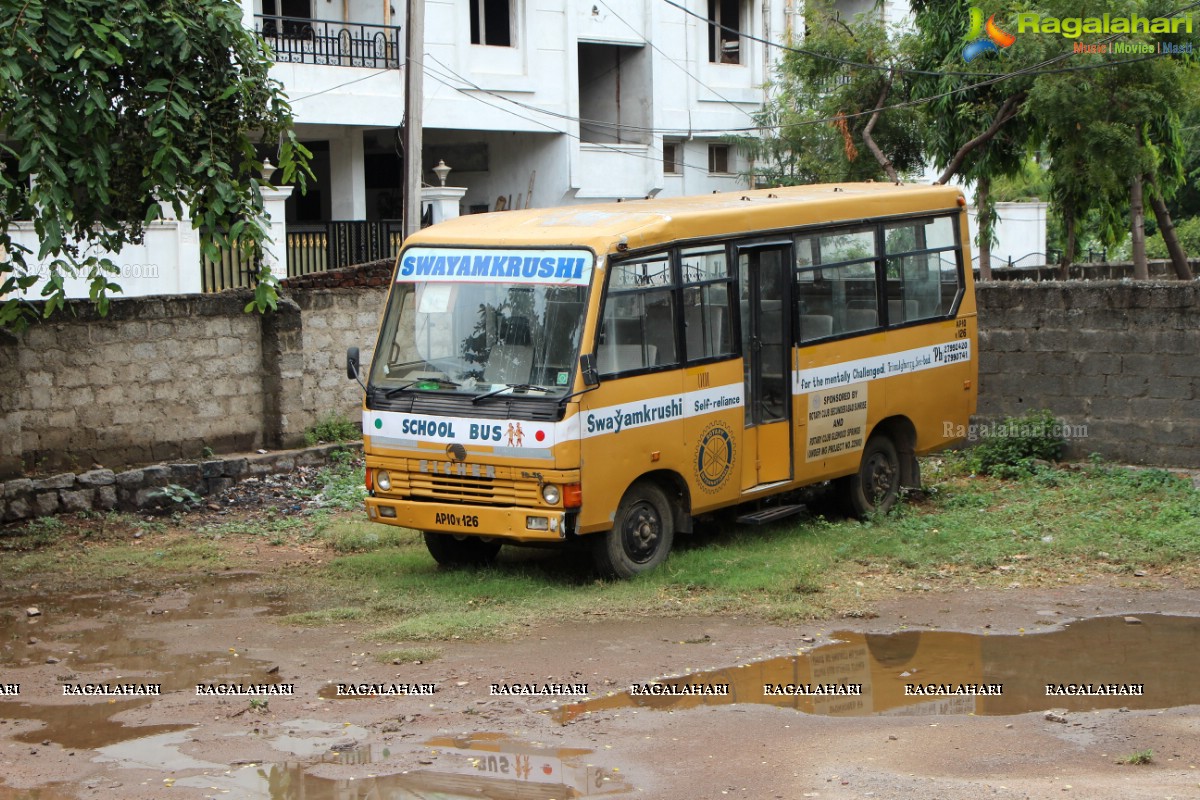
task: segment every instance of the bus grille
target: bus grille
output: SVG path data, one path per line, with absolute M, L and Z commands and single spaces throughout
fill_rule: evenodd
M 422 460 L 410 462 L 415 469 L 408 474 L 409 496 L 439 501 L 469 502 L 500 505 L 527 505 L 537 503 L 539 495 L 537 483 L 532 481 L 519 481 L 509 478 L 507 469 L 498 470 L 492 466 Z

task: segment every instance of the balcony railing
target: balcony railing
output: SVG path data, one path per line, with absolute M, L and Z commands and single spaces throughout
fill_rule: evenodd
M 298 63 L 380 69 L 396 68 L 400 67 L 401 51 L 400 27 L 264 15 L 256 15 L 256 30 L 270 46 L 277 63 Z

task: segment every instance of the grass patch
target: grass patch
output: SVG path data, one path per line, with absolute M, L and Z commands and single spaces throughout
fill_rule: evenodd
M 163 542 L 152 541 L 116 544 L 100 544 L 76 541 L 62 548 L 43 549 L 19 555 L 6 556 L 3 571 L 6 578 L 45 574 L 53 581 L 68 581 L 75 586 L 89 586 L 121 580 L 150 573 L 203 573 L 224 568 L 227 563 L 226 553 L 212 542 L 194 539 L 179 538 Z
M 361 504 L 362 463 L 351 455 L 328 467 L 322 489 L 312 491 L 326 506 L 301 514 L 260 513 L 249 518 L 223 518 L 204 527 L 187 514 L 171 524 L 115 514 L 29 523 L 1 540 L 0 579 L 42 575 L 73 585 L 211 571 L 228 566 L 262 568 L 256 554 L 278 552 L 258 546 L 266 542 L 292 547 L 290 567 L 278 575 L 312 610 L 285 618 L 289 624 L 319 625 L 353 623 L 364 626 L 375 640 L 392 645 L 515 635 L 531 625 L 585 620 L 718 614 L 781 622 L 813 618 L 869 616 L 878 599 L 906 591 L 953 589 L 967 586 L 1052 585 L 1151 571 L 1194 577 L 1200 559 L 1200 494 L 1185 480 L 1161 470 L 1134 470 L 1093 463 L 1060 467 L 1036 462 L 1011 479 L 977 475 L 962 453 L 927 459 L 921 468 L 929 486 L 921 499 L 902 504 L 895 513 L 863 522 L 815 516 L 759 527 L 724 524 L 697 525 L 697 534 L 678 538 L 670 559 L 659 569 L 630 581 L 598 581 L 583 551 L 505 547 L 495 565 L 453 571 L 437 567 L 417 533 L 366 521 Z M 343 502 L 354 511 L 337 512 Z
M 343 555 L 322 568 L 336 609 L 291 619 L 313 623 L 353 618 L 373 626 L 372 638 L 384 642 L 426 642 L 452 638 L 475 639 L 514 634 L 529 625 L 551 621 L 726 613 L 782 622 L 813 617 L 869 615 L 876 599 L 900 591 L 991 585 L 1061 583 L 1129 573 L 1141 569 L 1184 569 L 1200 555 L 1200 495 L 1187 481 L 1160 470 L 1133 470 L 1093 464 L 1062 468 L 1034 464 L 1030 472 L 1009 480 L 971 474 L 961 455 L 927 462 L 925 472 L 935 480 L 923 501 L 901 506 L 896 513 L 864 522 L 819 518 L 767 526 L 710 526 L 690 537 L 677 539 L 675 552 L 662 568 L 631 581 L 597 581 L 583 552 L 505 548 L 496 563 L 486 568 L 447 570 L 436 567 L 417 533 L 361 521 L 331 525 L 328 546 Z
M 1145 750 L 1137 751 L 1120 760 L 1119 763 L 1130 765 L 1148 765 L 1153 763 L 1153 752 L 1150 748 Z

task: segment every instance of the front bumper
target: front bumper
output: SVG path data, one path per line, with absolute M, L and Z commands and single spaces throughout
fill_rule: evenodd
M 368 497 L 366 501 L 368 516 L 372 521 L 429 532 L 488 537 L 517 542 L 559 542 L 566 538 L 570 513 L 563 510 L 514 506 L 503 507 L 431 502 L 420 502 L 382 497 Z M 545 529 L 529 528 L 530 520 L 544 521 Z

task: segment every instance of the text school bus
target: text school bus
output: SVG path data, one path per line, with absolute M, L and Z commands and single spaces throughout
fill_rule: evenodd
M 366 387 L 364 418 L 369 518 L 422 531 L 430 552 L 439 563 L 488 562 L 504 543 L 589 543 L 602 573 L 630 577 L 665 560 L 676 534 L 689 532 L 695 515 L 749 503 L 747 518 L 761 521 L 790 511 L 777 494 L 832 479 L 848 510 L 859 515 L 892 505 L 900 488 L 920 484 L 916 456 L 955 443 L 944 432 L 965 430 L 976 401 L 976 322 L 964 202 L 958 189 L 937 186 L 849 183 L 468 216 L 440 224 L 410 237 L 401 253 Z M 358 375 L 358 351 L 350 351 L 348 372 Z

